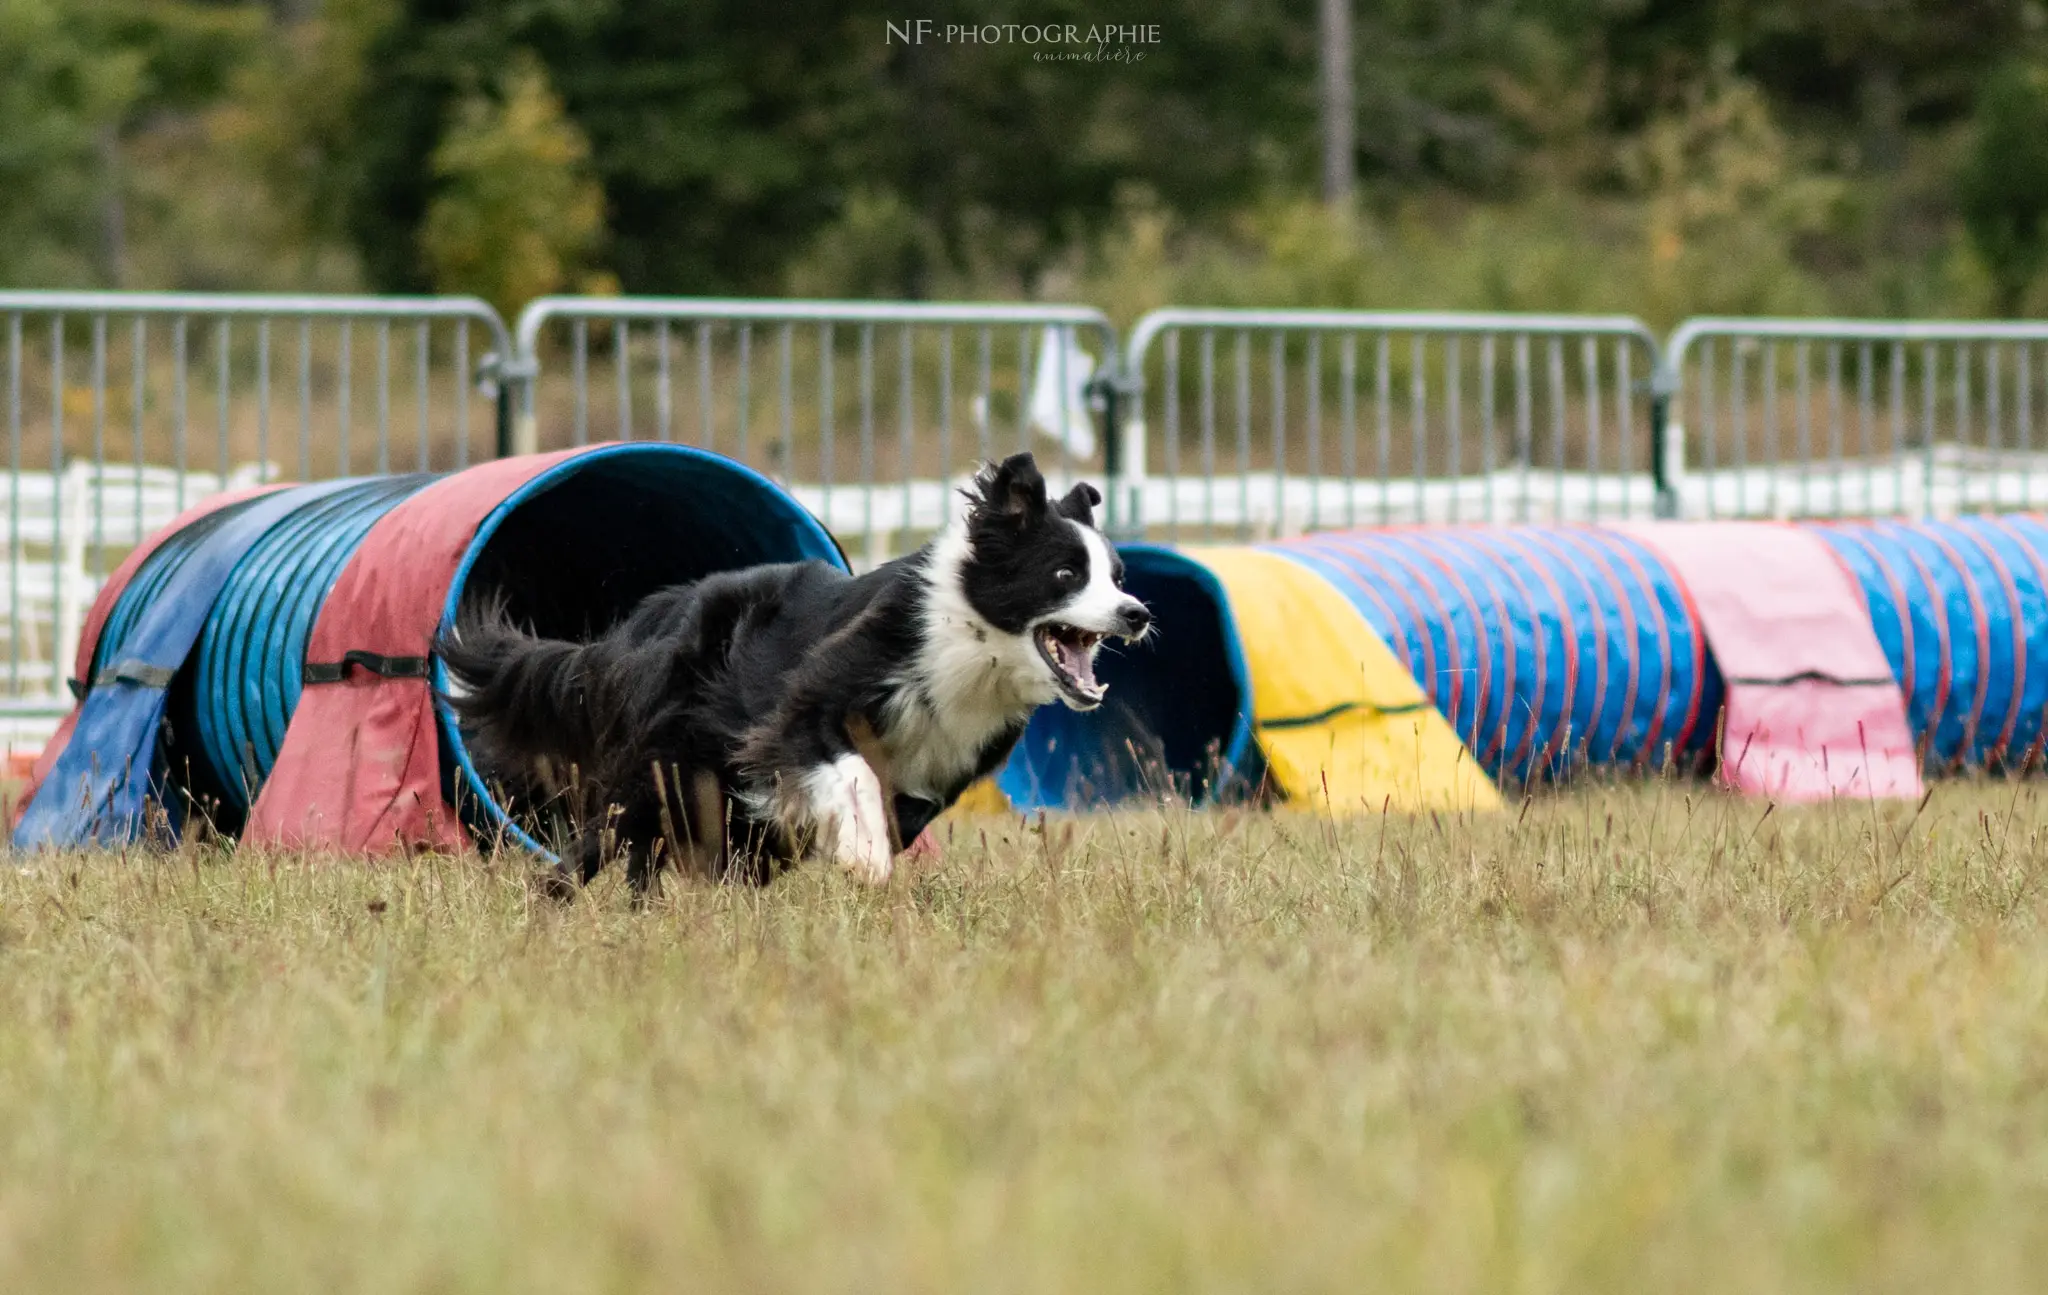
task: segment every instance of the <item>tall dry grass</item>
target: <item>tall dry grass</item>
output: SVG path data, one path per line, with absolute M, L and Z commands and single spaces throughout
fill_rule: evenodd
M 764 892 L 677 885 L 642 913 L 609 881 L 569 907 L 539 899 L 517 864 L 424 859 L 398 863 L 221 855 L 14 857 L 0 883 L 0 1285 L 7 1289 L 1597 1290 L 1992 1289 L 2033 1285 L 2048 1249 L 2048 898 L 2042 894 L 2048 803 L 2036 786 L 1945 784 L 1927 805 L 1786 811 L 1666 785 L 1578 790 L 1479 821 L 1137 814 L 1035 826 L 999 819 L 956 826 L 941 858 L 875 893 L 813 869 Z

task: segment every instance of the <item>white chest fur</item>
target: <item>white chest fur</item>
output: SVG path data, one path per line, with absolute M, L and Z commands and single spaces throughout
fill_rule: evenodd
M 1057 691 L 1028 636 L 1001 633 L 974 611 L 961 586 L 960 574 L 967 555 L 966 535 L 955 529 L 937 539 L 929 568 L 923 639 L 918 654 L 896 684 L 895 694 L 881 718 L 881 739 L 890 760 L 890 777 L 898 793 L 938 800 L 973 772 L 990 742 L 1039 706 L 1055 699 Z

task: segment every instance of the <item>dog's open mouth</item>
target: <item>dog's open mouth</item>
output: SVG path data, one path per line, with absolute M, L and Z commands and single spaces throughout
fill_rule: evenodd
M 1104 636 L 1068 625 L 1056 623 L 1040 627 L 1033 636 L 1039 652 L 1051 668 L 1068 705 L 1078 710 L 1089 710 L 1100 704 L 1108 687 L 1097 681 L 1094 674 L 1094 652 Z

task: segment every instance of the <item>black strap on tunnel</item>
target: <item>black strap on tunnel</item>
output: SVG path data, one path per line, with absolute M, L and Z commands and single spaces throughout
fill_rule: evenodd
M 176 672 L 174 668 L 158 666 L 136 659 L 129 659 L 103 669 L 94 677 L 93 686 L 107 686 L 117 682 L 128 682 L 151 688 L 168 688 Z
M 1434 708 L 1431 702 L 1425 700 L 1394 706 L 1384 706 L 1366 701 L 1348 701 L 1309 715 L 1256 720 L 1256 727 L 1267 730 L 1282 730 L 1311 727 L 1350 712 L 1362 710 L 1385 716 L 1407 714 Z
M 429 673 L 429 660 L 425 657 L 393 657 L 360 650 L 352 650 L 345 653 L 339 663 L 305 663 L 301 681 L 306 684 L 321 684 L 341 682 L 352 665 L 384 678 L 427 678 Z
M 1789 675 L 1776 677 L 1729 677 L 1726 682 L 1733 685 L 1767 687 L 1778 687 L 1807 682 L 1820 682 L 1842 687 L 1897 687 L 1897 680 L 1890 676 L 1876 677 L 1840 677 L 1821 671 L 1809 670 Z

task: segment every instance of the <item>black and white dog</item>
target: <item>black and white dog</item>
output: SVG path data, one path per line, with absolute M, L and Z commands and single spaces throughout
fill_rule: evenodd
M 563 856 L 587 881 L 612 853 L 624 854 L 635 887 L 645 888 L 667 854 L 761 881 L 809 852 L 821 855 L 865 883 L 887 881 L 895 852 L 1010 754 L 1035 707 L 1057 700 L 1084 712 L 1103 701 L 1093 662 L 1105 637 L 1140 638 L 1152 623 L 1147 607 L 1121 589 L 1122 562 L 1093 524 L 1099 492 L 1082 483 L 1054 502 L 1031 455 L 1021 453 L 976 474 L 963 516 L 923 549 L 856 578 L 822 562 L 762 566 L 718 574 L 654 593 L 602 637 L 583 643 L 534 638 L 492 610 L 467 619 L 435 645 L 453 680 L 450 699 L 479 772 L 532 814 L 546 804 L 575 818 Z

